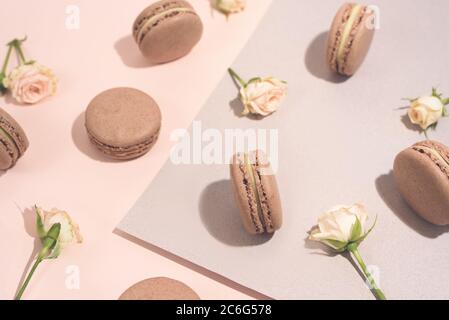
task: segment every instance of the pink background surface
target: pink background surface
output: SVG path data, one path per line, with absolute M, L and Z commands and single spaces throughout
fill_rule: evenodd
M 203 19 L 205 30 L 202 40 L 189 56 L 173 63 L 159 66 L 148 66 L 140 56 L 130 34 L 131 25 L 139 12 L 152 1 L 76 1 L 8 1 L 3 2 L 0 17 L 3 27 L 0 36 L 0 44 L 5 44 L 13 38 L 28 35 L 25 50 L 25 55 L 51 67 L 59 78 L 58 95 L 36 106 L 18 106 L 8 97 L 1 98 L 0 105 L 16 118 L 26 131 L 31 143 L 30 148 L 14 169 L 0 175 L 0 251 L 2 255 L 0 271 L 0 299 L 12 299 L 34 249 L 34 214 L 30 209 L 35 203 L 47 209 L 55 207 L 68 211 L 79 224 L 85 241 L 82 245 L 74 245 L 66 249 L 57 260 L 43 263 L 38 269 L 25 294 L 25 299 L 115 299 L 128 287 L 138 281 L 155 276 L 173 277 L 188 284 L 204 299 L 239 299 L 260 296 L 229 281 L 154 248 L 141 246 L 114 233 L 114 228 L 156 174 L 168 156 L 172 143 L 168 138 L 172 130 L 188 126 L 250 36 L 272 0 L 250 0 L 246 11 L 227 20 L 224 16 L 211 11 L 208 0 L 190 0 Z M 117 163 L 108 161 L 90 146 L 84 132 L 82 114 L 89 101 L 102 90 L 117 86 L 135 87 L 152 95 L 159 104 L 163 115 L 163 128 L 159 142 L 149 155 L 131 162 Z M 67 4 L 80 7 L 80 30 L 68 30 L 65 26 Z M 68 266 L 78 266 L 80 273 L 80 289 L 67 289 L 66 284 Z M 2 45 L 1 57 L 6 53 L 6 47 Z

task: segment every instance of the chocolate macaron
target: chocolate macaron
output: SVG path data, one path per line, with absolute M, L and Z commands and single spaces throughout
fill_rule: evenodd
M 90 141 L 102 152 L 108 157 L 119 160 L 128 160 L 137 158 L 147 153 L 157 141 L 161 126 L 161 113 L 157 104 L 150 96 L 143 92 L 132 88 L 115 88 L 103 92 L 96 96 L 88 105 L 85 115 L 85 125 Z
M 18 160 L 25 152 L 29 146 L 29 142 L 25 133 L 21 126 L 4 110 L 0 108 L 0 170 L 3 171 L 7 170 L 14 166 Z
M 449 225 L 449 148 L 443 144 L 435 141 L 424 141 L 416 144 L 398 154 L 394 163 L 394 177 L 399 190 L 401 194 L 408 204 L 423 218 L 433 224 L 442 226 Z
M 347 76 L 351 76 L 356 72 L 363 62 L 370 48 L 374 34 L 375 28 L 373 23 L 375 15 L 374 11 L 366 6 L 354 3 L 345 3 L 338 11 L 334 19 L 329 33 L 328 40 L 327 58 L 331 69 L 339 74 Z
M 280 197 L 275 176 L 265 155 L 261 150 L 248 153 L 242 153 L 234 155 L 230 167 L 231 178 L 233 182 L 236 199 L 239 205 L 241 216 L 245 229 L 251 234 L 273 233 L 277 230 L 281 228 L 283 217 Z
M 145 56 L 153 63 L 157 64 L 169 62 L 180 58 L 188 54 L 195 45 L 200 41 L 203 31 L 203 25 L 200 18 L 194 9 L 187 1 L 181 0 L 163 0 L 154 3 L 142 11 L 133 24 L 133 36 L 141 52 Z
M 125 291 L 119 298 L 119 300 L 200 300 L 199 296 L 187 285 L 179 281 L 173 279 L 161 277 L 144 280 L 135 284 Z

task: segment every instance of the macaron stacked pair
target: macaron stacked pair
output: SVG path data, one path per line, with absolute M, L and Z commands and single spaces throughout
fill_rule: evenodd
M 154 3 L 142 11 L 136 19 L 133 25 L 133 36 L 142 54 L 155 64 L 169 62 L 182 57 L 189 53 L 194 46 L 198 43 L 201 38 L 203 31 L 203 25 L 200 18 L 192 6 L 187 1 L 181 0 L 163 0 Z
M 128 160 L 137 158 L 147 153 L 157 141 L 161 126 L 161 113 L 158 105 L 149 95 L 139 90 L 131 88 L 115 88 L 103 92 L 96 96 L 88 105 L 85 115 L 85 125 L 90 141 L 96 147 L 108 157 L 118 160 Z
M 4 110 L 0 108 L 0 171 L 4 171 L 9 169 L 13 167 L 21 156 L 25 153 L 29 145 L 29 142 L 25 133 L 21 126 Z
M 370 48 L 374 34 L 375 28 L 374 21 L 375 17 L 375 13 L 367 6 L 354 3 L 345 3 L 338 11 L 334 19 L 329 33 L 328 40 L 327 58 L 330 68 L 335 72 L 347 76 L 352 76 L 359 68 L 363 62 Z
M 433 224 L 442 226 L 449 225 L 449 147 L 439 142 L 433 141 L 423 141 L 412 146 L 399 153 L 394 162 L 394 176 L 398 187 L 401 194 L 408 204 L 423 218 Z
M 255 235 L 255 234 L 272 233 L 281 228 L 283 219 L 281 201 L 275 176 L 270 164 L 266 156 L 261 150 L 248 153 L 241 153 L 234 155 L 230 167 L 231 178 L 234 186 L 235 196 L 238 203 L 243 224 L 248 233 Z

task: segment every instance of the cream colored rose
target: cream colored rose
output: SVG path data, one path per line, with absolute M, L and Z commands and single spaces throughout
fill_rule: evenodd
M 321 242 L 338 251 L 344 251 L 349 244 L 353 242 L 359 242 L 363 240 L 370 231 L 367 226 L 368 215 L 364 207 L 358 203 L 352 206 L 338 206 L 333 208 L 319 217 L 318 226 L 312 230 L 309 239 L 312 240 Z
M 244 0 L 215 0 L 215 7 L 225 14 L 231 14 L 238 13 L 244 10 L 246 6 L 246 1 Z
M 38 221 L 37 229 L 40 234 L 41 238 L 47 233 L 54 224 L 59 223 L 61 227 L 57 243 L 50 257 L 51 258 L 57 257 L 62 249 L 69 244 L 74 243 L 82 243 L 83 239 L 80 233 L 79 227 L 76 222 L 74 222 L 67 212 L 56 209 L 52 209 L 51 211 L 44 211 L 40 208 L 36 208 L 37 214 L 39 214 L 42 224 L 43 230 L 40 230 L 39 222 Z
M 443 117 L 444 107 L 443 103 L 438 97 L 430 96 L 425 96 L 413 101 L 408 111 L 408 115 L 412 123 L 420 126 L 423 130 L 427 130 L 430 126 L 436 123 Z
M 12 95 L 19 103 L 34 104 L 54 94 L 57 88 L 57 80 L 52 70 L 36 62 L 22 65 L 13 70 L 3 81 L 4 86 L 10 90 Z
M 249 82 L 246 86 L 241 88 L 240 93 L 240 97 L 244 107 L 243 115 L 247 115 L 250 113 L 263 116 L 267 116 L 277 111 L 287 94 L 288 89 L 286 83 L 273 77 L 270 77 L 262 79 L 256 79 Z

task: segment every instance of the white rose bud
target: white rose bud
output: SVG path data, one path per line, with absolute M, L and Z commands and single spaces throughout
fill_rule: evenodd
M 423 130 L 427 130 L 431 126 L 438 122 L 442 118 L 444 114 L 444 105 L 442 101 L 437 97 L 433 96 L 425 96 L 418 99 L 413 100 L 409 110 L 408 111 L 408 115 L 412 123 L 420 126 Z
M 57 80 L 51 69 L 36 62 L 21 65 L 12 70 L 8 76 L 3 81 L 3 85 L 10 90 L 13 97 L 16 100 L 20 103 L 34 104 L 54 94 L 57 88 Z
M 231 14 L 238 13 L 244 10 L 246 6 L 246 1 L 244 0 L 215 0 L 215 7 L 222 12 L 227 15 Z
M 41 238 L 47 233 L 54 224 L 59 223 L 61 226 L 59 236 L 57 240 L 57 243 L 50 257 L 51 258 L 56 258 L 59 254 L 62 249 L 69 244 L 74 243 L 80 243 L 83 241 L 82 237 L 80 233 L 79 227 L 76 222 L 74 222 L 67 212 L 56 209 L 52 209 L 51 211 L 44 211 L 40 208 L 36 208 L 37 213 L 39 216 L 39 218 L 37 226 L 38 232 Z
M 287 94 L 288 88 L 286 83 L 273 77 L 263 78 L 264 79 L 258 78 L 250 81 L 246 86 L 241 88 L 240 93 L 240 97 L 244 107 L 243 115 L 246 115 L 250 113 L 263 116 L 267 116 L 277 111 Z
M 368 215 L 363 205 L 356 204 L 352 206 L 338 206 L 333 208 L 327 212 L 323 213 L 319 218 L 317 227 L 312 230 L 310 236 L 310 240 L 318 241 L 330 247 L 338 252 L 342 252 L 346 250 L 348 245 L 355 242 L 357 244 L 364 240 L 371 230 L 367 228 Z
M 314 227 L 310 233 L 309 240 L 318 241 L 330 247 L 338 253 L 349 252 L 351 257 L 356 261 L 366 278 L 374 295 L 380 300 L 386 300 L 386 296 L 378 286 L 370 271 L 363 260 L 358 248 L 360 244 L 374 228 L 375 222 L 372 227 L 368 229 L 367 223 L 368 219 L 368 215 L 363 205 L 357 204 L 350 206 L 337 206 L 319 216 L 318 226 Z

